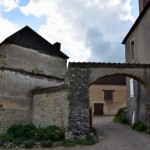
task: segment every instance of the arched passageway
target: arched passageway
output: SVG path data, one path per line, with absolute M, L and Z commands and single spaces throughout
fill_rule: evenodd
M 91 83 L 93 83 L 96 79 L 111 75 L 124 75 L 135 79 L 139 81 L 146 89 L 147 93 L 150 93 L 150 80 L 148 76 L 148 73 L 150 73 L 150 65 L 142 64 L 128 64 L 102 63 L 69 63 L 67 80 L 69 87 L 69 104 L 68 125 L 68 130 L 66 134 L 66 138 L 73 138 L 73 139 L 81 137 L 89 133 L 90 129 L 90 123 L 89 125 L 90 120 L 89 115 L 89 94 L 88 89 Z

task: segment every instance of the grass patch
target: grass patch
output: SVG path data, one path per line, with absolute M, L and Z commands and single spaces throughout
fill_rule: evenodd
M 25 148 L 33 148 L 33 147 L 35 143 L 35 141 L 33 140 L 28 140 L 30 141 L 25 141 L 22 143 Z
M 13 137 L 11 135 L 7 134 L 3 134 L 1 135 L 0 136 L 0 141 L 3 142 L 12 142 L 13 141 Z
M 121 116 L 115 116 L 115 119 L 114 117 L 113 122 L 125 124 L 127 124 L 127 122 L 126 118 L 124 118 Z
M 113 120 L 113 122 L 125 124 L 128 124 L 126 117 L 126 108 L 123 108 L 119 109 Z
M 146 126 L 142 123 L 140 122 L 136 122 L 138 123 L 134 123 L 131 127 L 132 129 L 138 131 L 143 132 L 147 130 Z
M 90 133 L 89 135 L 87 135 L 84 139 L 74 140 L 65 140 L 62 142 L 62 146 L 69 147 L 71 147 L 77 145 L 83 145 L 81 146 L 88 145 L 92 145 L 96 143 L 95 139 L 94 138 Z
M 41 145 L 43 148 L 48 148 L 52 146 L 52 141 L 50 140 L 45 140 L 47 141 L 43 141 L 42 140 Z

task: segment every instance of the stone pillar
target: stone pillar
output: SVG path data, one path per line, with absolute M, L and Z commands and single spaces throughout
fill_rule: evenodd
M 87 69 L 73 68 L 69 68 L 68 77 L 69 75 L 69 105 L 68 124 L 68 129 L 66 133 L 66 139 L 78 139 L 83 137 L 87 135 L 90 131 L 90 127 L 89 108 L 89 100 L 88 93 L 89 89 L 88 84 L 88 73 Z

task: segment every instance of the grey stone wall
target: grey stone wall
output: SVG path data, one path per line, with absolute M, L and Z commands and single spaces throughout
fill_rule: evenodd
M 16 112 L 17 117 L 16 115 L 17 120 L 15 121 L 14 122 L 11 118 L 9 121 L 9 114 L 4 111 L 4 115 L 0 116 L 3 118 L 5 115 L 8 120 L 8 125 L 0 127 L 0 130 L 4 130 L 11 124 L 15 123 L 19 120 L 20 123 L 29 122 L 29 119 L 31 115 L 32 109 L 32 101 L 33 99 L 32 90 L 38 88 L 44 88 L 53 86 L 57 86 L 63 84 L 64 82 L 66 71 L 66 66 L 67 60 L 65 59 L 60 58 L 47 55 L 34 50 L 22 47 L 12 44 L 6 44 L 1 46 L 0 47 L 0 104 L 4 110 L 10 110 L 10 109 L 15 112 Z M 31 113 L 26 113 L 26 112 L 30 112 Z M 30 118 L 30 122 L 32 121 Z
M 32 98 L 33 100 L 32 90 L 36 88 L 41 88 L 53 86 L 57 86 L 63 83 L 65 81 L 61 80 L 53 79 L 45 77 L 41 77 L 33 75 L 32 76 L 28 74 L 17 72 L 6 70 L 8 71 L 1 71 L 0 74 L 0 104 L 2 104 L 4 109 L 12 109 L 27 110 L 31 110 L 32 108 Z
M 60 85 L 62 86 L 53 87 L 42 89 L 36 90 L 34 91 L 33 108 L 33 123 L 38 127 L 45 127 L 49 125 L 57 125 L 63 128 L 64 129 L 66 129 L 68 125 L 68 102 L 69 104 L 68 97 L 68 86 L 66 85 Z
M 0 134 L 5 133 L 10 126 L 14 124 L 22 124 L 31 123 L 32 119 L 32 115 L 31 112 L 23 110 L 19 110 L 5 109 L 0 109 Z
M 66 72 L 66 66 L 67 60 L 61 58 L 48 55 L 40 53 L 37 51 L 30 49 L 22 47 L 12 44 L 7 44 L 0 47 L 0 67 L 10 68 L 13 69 L 20 70 L 32 73 L 42 74 L 44 75 L 57 77 L 62 78 L 64 79 Z
M 88 73 L 87 69 L 75 68 L 69 68 L 68 76 L 69 80 L 69 106 L 68 125 L 68 129 L 66 133 L 66 139 L 73 139 L 80 138 L 88 134 L 90 130 L 89 106 L 88 87 Z

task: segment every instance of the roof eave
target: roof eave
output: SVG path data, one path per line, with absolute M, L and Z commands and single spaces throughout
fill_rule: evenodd
M 146 13 L 150 6 L 150 0 L 147 5 L 145 7 L 143 11 L 142 11 L 137 19 L 127 34 L 122 42 L 122 44 L 125 44 L 127 40 L 130 35 L 134 30 L 140 21 L 143 17 L 145 13 Z

